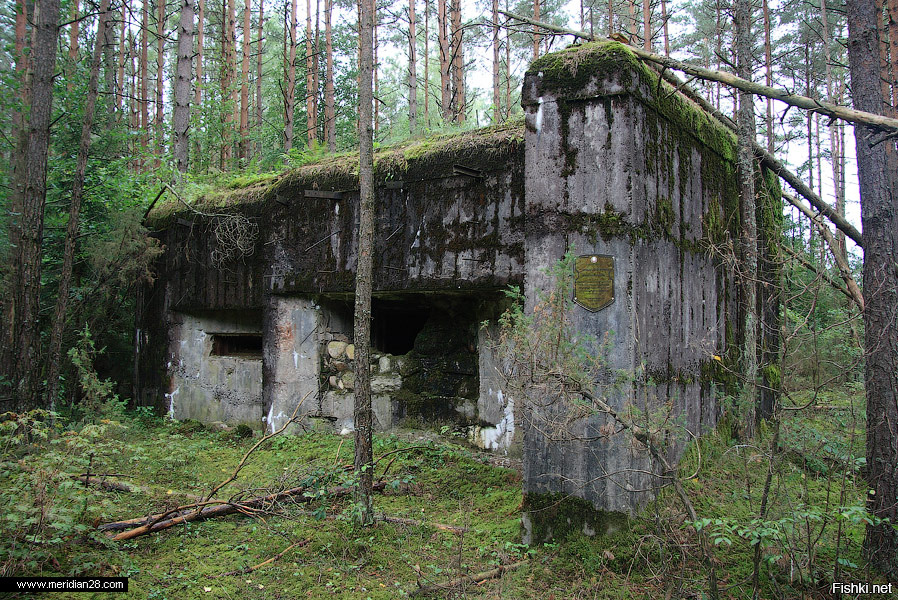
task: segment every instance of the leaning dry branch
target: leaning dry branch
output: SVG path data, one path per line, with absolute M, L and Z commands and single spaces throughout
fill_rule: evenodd
M 804 198 L 817 210 L 826 217 L 841 231 L 859 246 L 863 247 L 862 234 L 846 219 L 823 200 L 796 175 L 757 142 L 753 142 L 753 151 L 763 165 L 775 173 L 793 188 L 796 193 Z M 670 71 L 662 70 L 660 75 L 703 109 L 732 131 L 737 131 L 735 122 L 712 105 L 704 98 L 688 85 L 680 81 L 679 77 Z M 794 204 L 793 197 L 784 195 L 788 202 Z
M 730 73 L 703 68 L 688 63 L 650 52 L 636 46 L 627 46 L 631 51 L 641 59 L 653 62 L 668 68 L 683 72 L 700 79 L 714 81 L 757 95 L 777 100 L 792 106 L 854 123 L 864 124 L 891 133 L 898 133 L 898 119 L 892 118 L 821 101 L 742 79 Z M 506 11 L 499 10 L 501 14 L 546 30 L 578 37 L 586 40 L 603 41 L 611 41 L 606 38 L 554 25 Z
M 852 299 L 862 312 L 864 308 L 864 300 L 860 289 L 853 277 L 845 256 L 841 252 L 832 232 L 821 219 L 820 215 L 816 214 L 806 205 L 785 192 L 783 196 L 809 218 L 824 239 L 835 262 L 841 276 L 846 285 Z
M 848 299 L 853 301 L 854 298 L 849 290 L 831 277 L 827 273 L 816 266 L 804 256 L 785 245 L 779 246 L 790 256 L 796 260 L 804 267 L 813 273 L 827 283 L 836 290 L 845 295 Z
M 520 562 L 507 565 L 502 565 L 493 569 L 467 576 L 455 578 L 443 583 L 437 584 L 433 584 L 421 586 L 409 592 L 412 597 L 431 593 L 439 591 L 449 591 L 454 590 L 466 585 L 475 584 L 479 584 L 488 580 L 497 578 L 506 572 L 515 570 L 530 563 L 527 561 L 522 561 Z M 416 572 L 420 578 L 423 574 L 419 568 L 415 568 Z

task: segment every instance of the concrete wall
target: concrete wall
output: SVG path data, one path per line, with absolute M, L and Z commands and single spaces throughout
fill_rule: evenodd
M 715 393 L 703 367 L 725 346 L 724 323 L 728 307 L 725 298 L 733 286 L 706 249 L 708 214 L 724 220 L 721 206 L 731 206 L 735 192 L 730 138 L 683 100 L 670 107 L 655 97 L 654 77 L 618 45 L 587 45 L 545 57 L 532 65 L 525 80 L 522 100 L 527 116 L 525 163 L 527 232 L 525 246 L 525 289 L 528 310 L 532 310 L 541 292 L 555 284 L 545 271 L 573 246 L 577 255 L 600 254 L 615 257 L 614 303 L 597 313 L 575 306 L 568 315 L 576 330 L 588 336 L 590 353 L 603 353 L 609 373 L 624 373 L 625 384 L 614 387 L 598 379 L 595 385 L 611 406 L 623 414 L 647 415 L 676 424 L 670 458 L 676 458 L 684 440 L 714 425 L 718 415 Z M 525 492 L 530 499 L 559 493 L 582 498 L 598 509 L 631 513 L 662 483 L 647 452 L 627 434 L 608 434 L 618 428 L 601 412 L 569 423 L 558 417 L 559 406 L 540 406 L 532 397 L 519 403 L 524 431 Z M 552 536 L 552 523 L 542 522 L 545 511 L 525 515 L 531 542 Z M 565 427 L 565 433 L 553 436 L 552 427 Z M 610 346 L 600 344 L 610 335 Z
M 170 389 L 165 395 L 168 414 L 173 419 L 194 419 L 206 422 L 245 423 L 258 427 L 263 415 L 262 384 L 262 359 L 231 356 L 212 356 L 212 341 L 215 334 L 261 334 L 261 319 L 259 313 L 247 312 L 219 311 L 201 314 L 172 313 L 170 317 L 168 369 L 170 376 Z

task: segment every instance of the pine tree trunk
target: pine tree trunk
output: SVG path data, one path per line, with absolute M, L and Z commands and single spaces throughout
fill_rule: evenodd
M 15 265 L 21 292 L 22 303 L 17 309 L 18 334 L 13 357 L 21 366 L 15 380 L 18 408 L 28 408 L 38 405 L 41 369 L 39 316 L 42 262 L 43 220 L 46 197 L 46 183 L 53 95 L 53 81 L 55 73 L 60 6 L 58 0 L 38 0 L 35 6 L 36 25 L 31 57 L 33 76 L 30 88 L 30 110 L 27 128 L 27 141 L 24 158 L 24 190 L 22 206 L 22 224 L 20 264 Z
M 263 150 L 261 132 L 263 124 L 263 102 L 262 91 L 264 35 L 264 0 L 259 0 L 258 28 L 257 33 L 258 43 L 256 69 L 256 96 L 255 105 L 257 134 L 256 151 L 257 158 L 261 159 Z
M 173 157 L 176 169 L 181 173 L 186 173 L 188 168 L 190 107 L 191 85 L 193 78 L 192 66 L 195 19 L 193 0 L 181 0 L 177 47 L 176 77 L 174 91 L 174 103 L 172 123 L 173 133 Z
M 325 0 L 325 37 L 326 53 L 325 96 L 325 124 L 327 145 L 330 152 L 336 152 L 336 132 L 335 107 L 334 62 L 332 26 L 333 0 Z
M 227 100 L 224 109 L 224 123 L 220 156 L 220 168 L 227 169 L 230 165 L 233 155 L 232 140 L 236 103 L 234 79 L 236 74 L 236 11 L 235 0 L 226 0 L 224 7 L 222 39 L 223 69 L 221 80 L 222 98 Z
M 242 44 L 241 80 L 240 97 L 240 119 L 239 123 L 240 143 L 240 159 L 244 161 L 248 160 L 250 155 L 250 141 L 248 136 L 249 114 L 249 78 L 251 23 L 251 0 L 245 0 L 243 19 Z
M 316 92 L 314 85 L 314 77 L 313 73 L 314 69 L 313 61 L 311 7 L 311 0 L 307 0 L 307 15 L 305 44 L 306 60 L 306 125 L 307 143 L 310 148 L 315 144 L 316 140 L 315 113 L 315 104 L 314 100 Z
M 865 379 L 867 422 L 866 453 L 867 509 L 876 517 L 890 520 L 876 525 L 868 525 L 864 542 L 864 550 L 872 565 L 893 581 L 898 579 L 898 533 L 894 526 L 898 519 L 898 447 L 894 428 L 898 420 L 898 326 L 895 319 L 895 308 L 898 304 L 898 273 L 893 263 L 898 253 L 898 151 L 894 138 L 875 144 L 876 131 L 862 125 L 856 127 L 856 147 L 864 244 L 863 286 L 865 291 Z M 877 14 L 871 1 L 847 0 L 847 12 L 849 31 L 848 42 L 851 88 L 855 108 L 871 112 L 882 111 L 884 100 L 879 79 L 888 75 L 878 52 L 880 44 Z
M 463 44 L 463 30 L 461 24 L 461 0 L 451 0 L 452 43 L 451 47 L 452 65 L 451 63 L 453 99 L 452 97 L 453 120 L 460 124 L 464 123 L 465 117 L 465 96 L 464 73 Z
M 77 67 L 79 50 L 78 41 L 80 21 L 78 20 L 79 6 L 79 0 L 74 0 L 71 5 L 69 32 L 68 62 L 67 67 L 68 72 L 66 86 L 68 92 L 72 91 L 76 76 L 75 71 Z
M 87 96 L 85 102 L 81 133 L 74 177 L 72 194 L 63 255 L 63 263 L 60 275 L 53 325 L 51 331 L 48 359 L 46 406 L 54 407 L 59 389 L 59 375 L 61 368 L 61 356 L 62 338 L 65 328 L 69 295 L 71 287 L 72 273 L 79 228 L 79 217 L 85 182 L 85 178 L 98 90 L 99 75 L 103 45 L 109 19 L 109 0 L 100 0 L 99 17 L 93 51 Z
M 644 48 L 648 51 L 652 51 L 651 15 L 651 11 L 650 0 L 643 0 L 643 24 Z
M 138 84 L 140 89 L 139 104 L 139 114 L 141 135 L 142 143 L 141 154 L 145 153 L 149 143 L 149 92 L 148 73 L 149 23 L 149 0 L 143 0 L 142 5 L 142 19 L 141 30 Z
M 534 28 L 533 41 L 533 60 L 536 60 L 540 55 L 540 47 L 541 37 L 537 28 Z M 541 20 L 540 5 L 540 0 L 534 0 L 534 20 L 538 21 Z
M 770 412 L 758 403 L 757 377 L 758 373 L 758 302 L 757 298 L 758 250 L 755 180 L 755 166 L 753 148 L 755 137 L 755 119 L 752 94 L 739 90 L 738 101 L 738 142 L 737 165 L 740 194 L 742 233 L 740 243 L 742 270 L 742 304 L 746 315 L 742 356 L 744 379 L 742 396 L 746 406 L 755 408 L 748 411 L 746 429 L 752 437 L 760 419 L 770 416 Z M 751 0 L 736 0 L 734 7 L 734 31 L 738 75 L 749 81 L 752 76 Z
M 197 22 L 196 51 L 196 73 L 194 93 L 194 105 L 199 108 L 202 104 L 202 95 L 204 83 L 204 36 L 205 14 L 205 4 L 206 0 L 197 0 L 198 9 Z
M 762 0 L 765 48 L 765 82 L 768 87 L 772 87 L 772 61 L 770 31 L 770 18 L 768 0 Z M 773 127 L 773 100 L 767 97 L 766 102 L 766 124 L 767 150 L 773 155 L 775 148 L 775 137 Z
M 666 0 L 661 0 L 662 17 L 663 25 L 664 47 L 665 52 L 665 56 L 670 56 L 669 37 L 668 24 L 667 5 Z
M 447 33 L 448 21 L 446 11 L 446 0 L 437 0 L 438 14 L 438 41 L 440 49 L 441 108 L 443 119 L 445 123 L 452 122 L 452 99 L 451 70 L 451 57 Z
M 416 69 L 417 53 L 416 18 L 415 11 L 415 0 L 409 0 L 409 32 L 408 36 L 409 48 L 409 128 L 412 135 L 416 134 L 418 126 L 417 122 L 418 118 L 417 85 L 417 73 Z
M 498 23 L 499 17 L 498 0 L 492 0 L 492 19 L 494 24 L 492 44 L 493 58 L 492 70 L 493 82 L 493 123 L 497 124 L 501 121 L 500 98 L 500 63 L 499 30 Z
M 312 58 L 312 62 L 313 84 L 312 89 L 313 117 L 316 141 L 320 140 L 319 113 L 320 105 L 319 101 L 320 87 L 320 63 L 319 59 L 320 51 L 320 0 L 316 0 L 316 4 L 313 51 Z
M 429 79 L 429 33 L 430 11 L 430 0 L 425 0 L 425 22 L 424 45 L 424 117 L 425 127 L 430 127 L 429 112 L 429 92 L 430 88 Z
M 287 86 L 285 102 L 285 152 L 289 152 L 293 148 L 294 140 L 294 126 L 295 110 L 296 88 L 296 38 L 297 16 L 297 4 L 298 0 L 291 0 L 289 36 L 288 44 L 289 48 L 286 68 L 287 72 Z
M 117 122 L 122 119 L 123 100 L 125 92 L 125 66 L 131 49 L 130 44 L 126 45 L 126 33 L 130 33 L 127 29 L 128 15 L 127 8 L 123 6 L 121 16 L 121 24 L 118 55 L 117 72 L 114 100 L 114 104 Z
M 156 23 L 157 49 L 156 95 L 155 134 L 155 152 L 156 158 L 154 162 L 156 169 L 161 165 L 161 156 L 165 147 L 164 132 L 164 72 L 165 58 L 164 45 L 166 33 L 166 0 L 158 0 L 158 11 Z
M 374 233 L 374 216 L 375 202 L 373 180 L 372 81 L 374 62 L 373 58 L 374 0 L 359 0 L 360 77 L 359 99 L 360 145 L 360 190 L 358 254 L 354 319 L 355 367 L 356 376 L 354 414 L 355 438 L 354 467 L 359 480 L 359 490 L 357 501 L 361 506 L 363 524 L 373 523 L 372 488 L 373 481 L 372 430 L 372 416 L 369 359 Z

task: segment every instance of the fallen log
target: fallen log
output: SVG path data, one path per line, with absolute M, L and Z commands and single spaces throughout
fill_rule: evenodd
M 243 575 L 250 573 L 276 561 L 293 549 L 298 547 L 300 548 L 309 544 L 312 539 L 306 539 L 292 544 L 276 555 L 256 565 L 224 573 L 218 575 L 210 576 L 212 578 L 218 578 L 230 576 Z
M 242 501 L 229 503 L 220 503 L 210 502 L 211 505 L 193 508 L 193 506 L 179 507 L 170 511 L 140 519 L 144 524 L 132 529 L 119 533 L 112 538 L 115 541 L 123 541 L 172 527 L 178 524 L 218 517 L 239 512 L 246 514 L 256 512 L 275 502 L 289 498 L 297 498 L 304 503 L 313 500 L 302 495 L 310 488 L 304 486 Z M 354 487 L 339 486 L 328 490 L 328 497 L 344 497 L 350 495 L 355 491 Z M 117 522 L 99 526 L 101 530 L 110 531 L 123 522 Z M 374 485 L 374 491 L 383 491 L 385 483 L 380 482 Z
M 529 563 L 529 561 L 524 561 L 507 565 L 501 565 L 493 569 L 485 571 L 472 575 L 455 578 L 443 583 L 421 586 L 409 592 L 411 597 L 427 594 L 438 591 L 447 591 L 456 589 L 464 585 L 473 584 L 479 584 L 490 579 L 496 578 L 508 571 L 514 570 Z M 419 576 L 423 575 L 419 569 L 415 569 Z
M 416 526 L 428 526 L 437 529 L 459 534 L 471 531 L 466 527 L 461 527 L 439 523 L 421 521 L 413 519 L 407 518 L 384 515 L 377 515 L 374 520 L 380 520 L 386 522 L 405 525 Z

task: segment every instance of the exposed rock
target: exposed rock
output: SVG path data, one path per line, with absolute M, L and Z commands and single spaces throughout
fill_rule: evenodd
M 332 341 L 327 344 L 327 351 L 330 357 L 336 359 L 341 358 L 346 355 L 347 349 L 347 343 L 342 341 Z M 352 359 L 351 355 L 349 358 Z
M 355 354 L 355 349 L 354 344 L 349 344 L 345 346 L 345 354 L 346 358 L 350 360 L 354 360 Z

